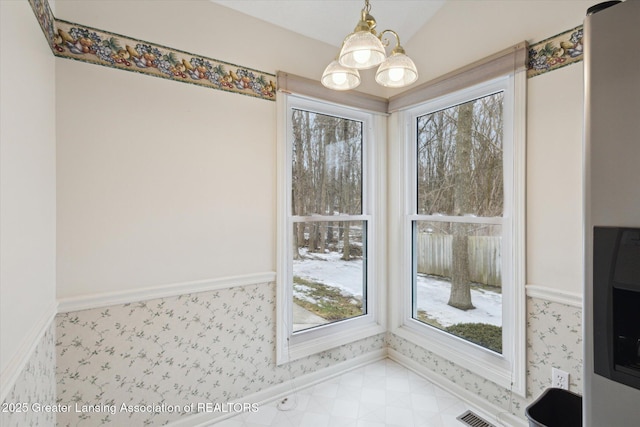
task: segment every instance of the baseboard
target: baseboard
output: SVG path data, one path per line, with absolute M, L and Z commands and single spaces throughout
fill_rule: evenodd
M 42 339 L 54 320 L 57 310 L 57 304 L 53 303 L 43 312 L 43 314 L 24 337 L 16 352 L 0 375 L 0 402 L 3 402 L 8 396 L 25 367 L 31 358 L 37 346 L 41 343 Z
M 289 396 L 297 390 L 309 387 L 349 371 L 386 358 L 387 354 L 386 349 L 380 349 L 337 364 L 319 371 L 307 374 L 252 394 L 229 403 L 255 404 L 263 405 L 282 398 Z M 233 413 L 204 413 L 186 417 L 168 424 L 167 427 L 204 427 L 213 425 L 218 422 L 232 417 L 238 414 Z
M 220 290 L 229 288 L 274 282 L 276 277 L 275 271 L 261 273 L 202 280 L 170 284 L 134 290 L 120 291 L 84 296 L 64 298 L 59 300 L 58 312 L 63 313 L 81 310 L 100 308 L 115 305 L 132 303 L 154 299 L 176 296 L 187 294 Z
M 471 392 L 426 368 L 414 360 L 392 349 L 387 349 L 388 357 L 392 360 L 420 375 L 429 381 L 454 395 L 468 404 L 481 416 L 491 422 L 500 426 L 519 427 L 527 427 L 528 423 L 524 420 L 487 401 L 476 394 Z
M 583 303 L 582 302 L 583 298 L 581 294 L 558 290 L 550 287 L 537 285 L 528 284 L 526 287 L 526 294 L 528 297 L 540 299 L 562 304 L 574 307 L 581 308 Z

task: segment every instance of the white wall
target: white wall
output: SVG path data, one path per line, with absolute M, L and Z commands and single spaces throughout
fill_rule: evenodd
M 0 350 L 0 370 L 2 374 L 2 387 L 3 393 L 10 377 L 14 377 L 47 322 L 54 315 L 55 293 L 55 115 L 54 58 L 29 4 L 25 1 L 1 1 L 0 6 L 1 31 L 0 106 Z
M 583 64 L 579 63 L 530 79 L 528 87 L 527 196 L 527 284 L 539 285 L 582 295 L 583 275 L 582 244 L 583 208 L 582 196 L 583 84 Z
M 58 201 L 58 294 L 59 298 L 145 288 L 161 285 L 275 271 L 276 128 L 276 103 L 62 59 L 56 61 L 57 81 Z M 58 0 L 56 13 L 60 18 L 272 73 L 280 69 L 309 76 L 319 75 L 336 51 L 331 46 L 306 39 L 209 2 L 108 2 L 79 2 Z M 301 61 L 291 52 L 299 46 L 315 53 Z
M 64 60 L 57 62 L 58 160 L 58 297 L 133 289 L 189 281 L 274 271 L 275 175 L 275 105 L 271 102 Z

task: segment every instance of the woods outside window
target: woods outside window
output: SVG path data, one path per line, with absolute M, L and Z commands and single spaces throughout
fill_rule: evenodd
M 281 172 L 280 227 L 278 297 L 279 308 L 278 359 L 280 363 L 381 332 L 377 306 L 377 272 L 383 267 L 374 262 L 379 255 L 377 206 L 376 187 L 385 174 L 374 173 L 377 157 L 374 131 L 376 115 L 334 104 L 286 94 L 279 113 L 283 116 L 283 136 L 280 146 L 284 159 Z
M 403 268 L 397 277 L 405 284 L 398 294 L 399 307 L 391 307 L 391 316 L 401 319 L 392 332 L 519 394 L 525 393 L 524 200 L 524 167 L 525 77 L 523 72 L 509 73 L 458 89 L 454 85 L 461 77 L 451 79 L 451 89 L 396 113 L 401 118 L 400 137 L 405 141 L 398 156 L 403 163 L 397 169 L 406 176 L 402 181 L 403 194 L 400 200 L 404 210 L 399 252 Z
M 502 228 L 504 205 L 503 142 L 503 116 L 504 92 L 500 91 L 416 117 L 416 208 L 417 218 L 412 221 L 414 262 L 413 293 L 413 318 L 424 323 L 498 353 L 502 354 Z
M 367 277 L 366 273 L 367 253 L 367 217 L 363 215 L 363 160 L 363 122 L 295 108 L 291 109 L 292 195 L 291 203 L 292 239 L 293 333 L 356 317 L 367 313 Z

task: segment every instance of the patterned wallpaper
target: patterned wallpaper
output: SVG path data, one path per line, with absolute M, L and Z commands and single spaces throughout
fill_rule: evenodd
M 61 57 L 143 74 L 220 90 L 227 91 L 269 100 L 275 100 L 276 94 L 275 75 L 148 42 L 55 18 L 47 0 L 28 0 L 33 10 L 54 55 Z M 531 45 L 529 50 L 527 77 L 533 77 L 583 60 L 582 26 L 577 27 Z
M 527 361 L 528 395 L 535 398 L 551 385 L 551 367 L 557 367 L 570 374 L 570 390 L 579 394 L 583 393 L 583 380 L 582 375 L 583 361 L 582 308 L 547 301 L 528 297 L 527 348 Z
M 3 426 L 53 426 L 57 420 L 59 426 L 161 425 L 198 412 L 198 404 L 224 404 L 289 380 L 386 347 L 396 350 L 456 384 L 523 419 L 525 407 L 550 386 L 550 367 L 556 366 L 570 373 L 570 390 L 582 394 L 582 321 L 580 308 L 533 298 L 527 298 L 528 319 L 527 326 L 527 400 L 511 395 L 509 391 L 418 346 L 392 334 L 371 337 L 279 367 L 275 366 L 275 284 L 266 283 L 108 307 L 60 314 L 46 333 L 4 404 L 27 402 L 29 410 L 25 413 L 0 413 Z M 37 411 L 33 404 L 51 405 L 69 412 Z
M 303 374 L 310 373 L 370 352 L 385 348 L 384 333 L 278 367 L 275 362 L 275 283 L 266 283 L 159 299 L 149 301 L 60 314 L 57 318 L 57 402 L 61 405 L 71 405 L 74 412 L 58 414 L 58 426 L 143 425 L 160 425 L 196 413 L 199 404 L 226 404 Z
M 418 346 L 392 334 L 375 336 L 280 367 L 275 366 L 275 284 L 262 284 L 167 298 L 57 315 L 57 370 L 57 403 L 82 410 L 58 414 L 59 426 L 136 425 L 160 425 L 193 414 L 192 409 L 203 403 L 226 403 L 284 382 L 291 378 L 322 369 L 362 354 L 389 347 L 416 361 L 440 375 L 523 419 L 524 410 L 550 383 L 551 365 L 570 372 L 571 391 L 582 393 L 582 337 L 580 308 L 528 297 L 527 352 L 527 400 L 512 395 L 509 391 Z M 123 404 L 128 408 L 151 407 L 156 413 L 122 411 Z
M 557 367 L 570 373 L 570 390 L 582 395 L 582 313 L 581 308 L 527 297 L 527 400 L 523 399 L 503 388 L 429 351 L 393 334 L 388 334 L 387 341 L 388 347 L 419 363 L 457 385 L 483 398 L 489 402 L 521 418 L 525 418 L 524 409 L 532 402 L 547 388 L 551 385 L 551 366 Z
M 583 60 L 583 26 L 577 27 L 541 41 L 529 47 L 527 77 L 531 78 L 536 76 Z
M 62 20 L 55 18 L 47 0 L 28 0 L 37 18 L 49 45 L 56 56 L 167 79 L 274 101 L 276 93 L 275 75 L 226 62 L 209 58 L 156 44 Z
M 4 427 L 54 427 L 56 422 L 55 403 L 56 382 L 55 375 L 55 326 L 52 322 L 35 349 L 26 365 L 6 399 L 2 403 L 0 414 L 0 425 Z

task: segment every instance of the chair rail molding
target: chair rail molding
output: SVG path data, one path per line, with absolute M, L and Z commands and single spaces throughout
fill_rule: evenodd
M 530 284 L 526 284 L 526 294 L 528 297 L 540 299 L 563 304 L 569 306 L 581 308 L 583 304 L 583 299 L 582 294 L 560 290 L 552 287 Z
M 58 299 L 58 313 L 65 313 L 82 310 L 105 307 L 115 305 L 132 303 L 173 296 L 226 289 L 241 286 L 255 285 L 275 282 L 276 272 L 259 273 L 201 280 L 168 284 L 140 289 L 119 291 L 90 295 L 84 295 Z

